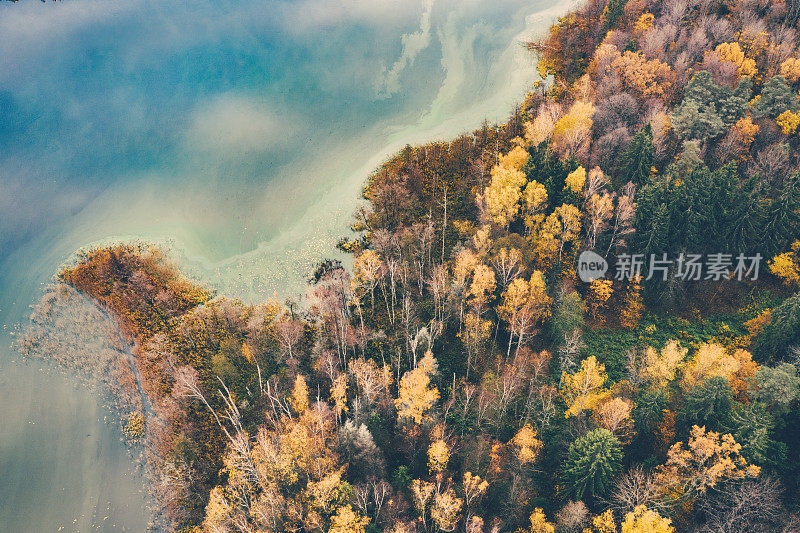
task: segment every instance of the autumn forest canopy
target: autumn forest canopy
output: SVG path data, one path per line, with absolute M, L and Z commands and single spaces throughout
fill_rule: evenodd
M 183 276 L 160 250 L 145 244 L 120 244 L 83 251 L 34 310 L 33 325 L 18 343 L 31 356 L 49 357 L 40 325 L 54 320 L 63 302 L 88 297 L 113 319 L 129 349 L 102 363 L 104 377 L 122 415 L 124 437 L 143 452 L 161 523 L 174 532 L 466 533 L 515 532 L 547 533 L 800 532 L 800 86 L 800 0 L 590 0 L 557 21 L 543 40 L 527 44 L 541 75 L 504 124 L 484 126 L 457 139 L 404 148 L 369 175 L 350 233 L 337 246 L 352 256 L 352 267 L 327 259 L 309 274 L 306 299 L 250 305 L 218 295 Z M 578 258 L 589 250 L 612 266 L 602 278 L 582 280 Z M 706 270 L 688 271 L 690 258 L 703 258 Z M 82 369 L 101 366 L 98 362 L 59 361 Z M 752 259 L 744 276 L 736 264 L 742 258 Z M 638 256 L 642 269 L 621 273 Z M 655 257 L 662 261 L 658 275 L 651 275 Z

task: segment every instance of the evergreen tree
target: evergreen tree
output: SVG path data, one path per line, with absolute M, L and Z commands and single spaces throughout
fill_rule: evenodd
M 776 117 L 786 110 L 796 112 L 800 106 L 795 95 L 787 83 L 783 76 L 778 75 L 771 78 L 764 84 L 760 97 L 753 107 L 753 114 L 757 117 Z
M 800 378 L 794 365 L 788 363 L 784 363 L 776 367 L 761 366 L 754 374 L 751 386 L 751 394 L 754 398 L 779 411 L 787 410 L 790 403 L 800 395 Z
M 654 158 L 655 149 L 653 143 L 652 129 L 649 123 L 637 132 L 629 146 L 622 156 L 618 168 L 616 182 L 617 186 L 623 185 L 631 182 L 640 187 L 648 182 L 649 177 Z
M 736 442 L 742 444 L 742 454 L 748 462 L 758 465 L 780 469 L 786 458 L 787 449 L 785 444 L 775 441 L 772 437 L 772 433 L 775 427 L 775 418 L 767 409 L 765 404 L 761 402 L 752 402 L 747 404 L 738 404 L 731 414 L 728 426 L 725 430 L 733 436 Z
M 582 329 L 584 325 L 584 318 L 586 306 L 577 292 L 573 291 L 568 293 L 564 292 L 557 300 L 553 310 L 553 315 L 550 323 L 552 339 L 557 343 L 564 342 L 565 336 L 576 329 Z
M 783 250 L 800 235 L 800 172 L 786 179 L 783 184 L 777 197 L 767 202 L 761 232 L 761 239 L 762 245 L 760 250 L 765 257 L 771 257 Z
M 534 181 L 543 184 L 547 192 L 548 204 L 548 215 L 570 198 L 565 195 L 566 177 L 580 165 L 572 158 L 565 162 L 560 159 L 557 154 L 545 141 L 537 146 L 529 149 L 529 157 L 522 170 L 525 174 L 527 182 Z
M 701 156 L 701 142 L 695 139 L 693 140 L 684 140 L 682 146 L 682 150 L 674 162 L 669 166 L 669 171 L 677 176 L 681 177 L 690 172 L 703 165 L 703 160 Z
M 800 342 L 800 292 L 790 297 L 771 312 L 771 320 L 764 330 L 756 339 L 755 351 L 762 359 L 767 360 L 779 358 L 784 355 L 789 347 Z
M 744 116 L 751 98 L 752 86 L 752 80 L 748 77 L 743 77 L 738 83 L 736 88 L 732 91 L 726 86 L 720 87 L 720 97 L 718 105 L 718 109 L 719 115 L 726 127 L 730 127 Z
M 694 387 L 687 392 L 682 412 L 682 418 L 686 427 L 690 427 L 694 425 L 705 426 L 710 430 L 718 430 L 728 421 L 733 407 L 732 389 L 726 378 L 717 376 L 706 380 L 698 387 Z
M 621 468 L 622 451 L 619 441 L 608 429 L 594 429 L 575 441 L 569 448 L 567 458 L 564 465 L 563 478 L 565 496 L 577 500 L 582 499 L 586 496 L 602 496 L 607 490 L 612 480 Z
M 683 100 L 670 117 L 670 122 L 674 131 L 685 139 L 697 139 L 702 140 L 720 135 L 724 130 L 724 122 L 717 109 L 717 105 L 721 100 L 722 95 L 720 86 L 716 85 L 707 71 L 698 71 L 690 80 L 685 91 Z
M 644 186 L 637 195 L 637 204 L 634 240 L 634 246 L 637 251 L 646 255 L 659 252 L 669 247 L 672 215 L 674 209 L 673 192 L 669 177 L 664 176 Z

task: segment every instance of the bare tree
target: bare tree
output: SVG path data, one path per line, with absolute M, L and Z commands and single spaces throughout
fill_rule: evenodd
M 632 468 L 617 481 L 610 495 L 610 502 L 613 507 L 625 513 L 631 512 L 639 505 L 645 505 L 652 510 L 663 510 L 665 506 L 661 488 L 652 473 L 644 470 L 640 465 Z
M 779 481 L 769 476 L 764 476 L 752 481 L 740 482 L 729 482 L 717 485 L 709 493 L 707 497 L 699 499 L 699 506 L 706 517 L 707 521 L 703 531 L 718 533 L 736 533 L 744 531 L 759 532 L 775 531 L 781 519 L 783 508 L 782 504 L 783 488 Z

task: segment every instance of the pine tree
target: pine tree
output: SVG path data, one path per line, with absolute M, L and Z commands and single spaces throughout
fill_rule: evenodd
M 716 85 L 707 71 L 701 71 L 694 74 L 686 88 L 683 100 L 670 117 L 670 122 L 675 132 L 685 139 L 697 139 L 702 140 L 720 135 L 724 130 L 724 122 L 717 109 L 717 104 L 721 99 L 720 86 Z
M 620 186 L 631 182 L 640 187 L 648 182 L 654 158 L 655 149 L 653 143 L 652 129 L 649 123 L 637 132 L 629 146 L 622 156 L 618 168 L 616 179 L 616 185 Z
M 762 89 L 760 97 L 753 107 L 753 115 L 757 117 L 770 117 L 775 118 L 783 112 L 787 110 L 794 112 L 800 108 L 800 104 L 783 76 L 778 75 L 771 78 L 765 83 Z
M 703 381 L 700 386 L 694 387 L 687 391 L 683 408 L 682 416 L 687 426 L 696 425 L 705 426 L 711 429 L 720 429 L 723 424 L 727 422 L 733 408 L 733 402 L 731 386 L 726 378 L 717 376 Z
M 800 172 L 786 179 L 777 197 L 768 202 L 765 212 L 763 225 L 760 233 L 761 243 L 760 252 L 770 258 L 788 247 L 790 243 L 794 241 L 800 233 Z
M 582 499 L 586 496 L 600 496 L 605 494 L 612 480 L 621 468 L 622 450 L 618 440 L 608 429 L 594 429 L 575 441 L 569 448 L 562 475 L 565 496 L 576 499 Z

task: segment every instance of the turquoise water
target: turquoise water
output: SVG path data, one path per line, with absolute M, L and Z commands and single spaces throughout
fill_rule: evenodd
M 544 31 L 555 16 L 570 6 L 553 0 L 457 1 L 299 0 L 160 2 L 145 0 L 68 0 L 58 3 L 0 2 L 0 324 L 0 531 L 143 531 L 149 519 L 141 479 L 94 394 L 69 379 L 34 365 L 17 364 L 8 333 L 23 320 L 53 272 L 80 247 L 109 240 L 139 238 L 164 243 L 188 272 L 222 293 L 249 300 L 302 294 L 302 279 L 316 260 L 333 254 L 333 244 L 346 232 L 365 175 L 389 154 L 406 144 L 450 137 L 487 120 L 503 120 L 535 78 L 535 63 L 520 43 Z

